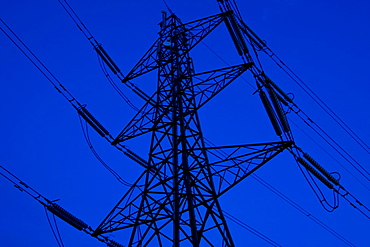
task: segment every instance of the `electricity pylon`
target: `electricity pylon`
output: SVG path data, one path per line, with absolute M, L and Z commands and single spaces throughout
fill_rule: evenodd
M 107 53 L 91 34 L 83 24 L 79 29 L 84 33 L 102 60 L 124 85 L 133 90 L 145 103 L 117 137 L 113 138 L 110 134 L 82 104 L 78 102 L 36 57 L 33 62 L 94 130 L 126 155 L 142 166 L 144 170 L 98 227 L 93 229 L 55 203 L 43 197 L 15 177 L 11 180 L 16 186 L 21 187 L 50 211 L 76 228 L 84 231 L 110 246 L 123 246 L 103 235 L 118 231 L 125 232 L 127 246 L 223 246 L 228 247 L 235 246 L 219 201 L 220 197 L 287 148 L 302 168 L 302 172 L 309 175 L 309 179 L 321 181 L 324 185 L 349 201 L 354 201 L 361 206 L 359 202 L 344 189 L 336 178 L 295 145 L 284 107 L 292 111 L 299 108 L 265 73 L 249 52 L 248 46 L 262 50 L 271 57 L 275 56 L 265 44 L 243 21 L 237 11 L 234 1 L 218 0 L 222 13 L 184 24 L 174 13 L 169 16 L 163 13 L 159 37 L 129 73 L 125 76 Z M 257 90 L 277 137 L 278 141 L 267 143 L 241 144 L 224 146 L 207 146 L 202 131 L 197 111 L 246 71 L 250 72 L 256 80 Z M 204 72 L 196 72 L 190 52 L 196 46 L 221 23 L 225 24 L 238 53 L 242 58 L 243 64 Z M 122 143 L 143 135 L 151 135 L 148 159 L 141 158 Z M 133 84 L 131 80 L 157 69 L 157 90 L 150 96 Z M 79 26 L 80 19 L 64 0 L 63 6 Z M 35 55 L 31 52 L 29 58 Z
M 153 70 L 158 70 L 158 82 L 156 91 L 112 143 L 114 145 L 145 134 L 151 134 L 151 139 L 148 160 L 145 164 L 145 170 L 96 230 L 95 235 L 127 229 L 131 232 L 128 246 L 177 246 L 186 242 L 185 246 L 234 246 L 233 240 L 221 208 L 219 197 L 293 143 L 288 141 L 269 143 L 213 147 L 206 147 L 198 115 L 198 110 L 244 72 L 252 67 L 252 62 L 239 65 L 200 73 L 195 72 L 190 52 L 194 47 L 232 13 L 228 12 L 184 24 L 176 15 L 163 16 L 159 37 L 138 63 L 122 81 L 126 82 Z M 227 158 L 222 159 L 213 154 L 217 152 L 227 153 Z

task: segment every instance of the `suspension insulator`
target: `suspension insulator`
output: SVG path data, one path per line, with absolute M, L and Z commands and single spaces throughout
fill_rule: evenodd
M 274 107 L 281 124 L 283 131 L 287 133 L 288 132 L 290 132 L 290 127 L 285 114 L 283 111 L 281 104 L 277 97 L 275 92 L 270 86 L 267 87 L 269 95 Z
M 107 53 L 101 45 L 99 45 L 94 47 L 95 50 L 98 54 L 103 60 L 111 70 L 114 74 L 116 74 L 120 72 L 120 69 L 118 67 Z
M 88 226 L 86 223 L 74 216 L 56 203 L 49 204 L 51 205 L 46 206 L 47 210 L 48 210 L 52 213 L 58 217 L 71 225 L 80 231 L 85 229 L 89 227 Z
M 253 40 L 254 44 L 257 45 L 260 50 L 264 49 L 265 46 L 266 48 L 266 43 L 248 26 L 242 21 L 241 20 L 241 25 L 242 29 L 247 36 L 252 40 Z
M 97 133 L 103 137 L 107 135 L 109 135 L 109 133 L 97 120 L 85 107 L 80 107 L 82 108 L 78 108 L 77 110 L 80 116 L 96 131 L 99 132 Z
M 246 36 L 247 34 L 247 36 L 252 43 L 257 46 L 259 50 L 263 50 L 264 48 L 265 47 L 261 45 L 249 32 L 244 26 L 241 26 L 241 30 L 243 31 Z
M 272 81 L 269 77 L 265 76 L 265 79 L 268 84 L 272 85 L 274 89 L 276 89 L 283 98 L 290 103 L 293 103 L 293 100 L 279 87 Z
M 108 240 L 110 241 L 106 243 L 108 247 L 126 247 L 121 244 L 113 240 Z
M 282 135 L 282 132 L 275 114 L 273 110 L 272 106 L 265 93 L 261 90 L 259 93 L 261 99 L 267 113 L 270 120 L 277 135 L 280 136 Z
M 224 18 L 224 19 L 226 26 L 231 37 L 235 47 L 236 47 L 238 53 L 241 57 L 243 55 L 243 51 L 241 47 L 240 48 L 240 44 L 236 35 L 230 23 L 229 19 L 229 15 Z
M 312 174 L 317 178 L 330 189 L 332 189 L 334 188 L 333 184 L 332 184 L 313 167 L 300 157 L 297 157 L 297 161 L 302 165 Z
M 275 94 L 279 101 L 280 102 L 284 105 L 288 107 L 289 106 L 287 101 L 280 95 L 276 93 Z
M 308 154 L 307 153 L 303 153 L 304 158 L 309 161 L 312 165 L 324 175 L 326 176 L 326 178 L 336 185 L 339 185 L 339 181 L 335 178 L 334 178 L 332 174 L 331 174 L 326 170 L 315 160 Z
M 145 167 L 147 167 L 147 162 L 142 158 L 138 155 L 129 149 L 126 148 L 124 152 L 124 154 L 136 162 Z
M 230 21 L 233 28 L 235 32 L 237 38 L 238 38 L 241 49 L 244 55 L 249 53 L 245 40 L 242 34 L 235 18 L 235 16 L 232 12 L 229 16 L 230 16 Z

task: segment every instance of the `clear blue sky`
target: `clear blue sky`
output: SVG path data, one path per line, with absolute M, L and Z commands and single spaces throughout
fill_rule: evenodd
M 61 205 L 93 227 L 98 225 L 127 189 L 116 181 L 92 155 L 84 139 L 76 112 L 4 35 L 0 33 L 0 74 L 1 144 L 0 163 L 50 200 L 59 199 Z M 370 4 L 365 0 L 355 1 L 262 0 L 258 1 L 237 1 L 244 20 L 269 46 L 288 65 L 366 142 L 370 143 L 369 79 L 370 39 Z M 56 0 L 27 1 L 0 1 L 0 17 L 10 26 L 80 102 L 86 104 L 88 108 L 114 135 L 118 134 L 135 113 L 112 89 L 100 69 L 96 55 L 90 45 Z M 163 1 L 72 0 L 68 1 L 90 30 L 126 74 L 131 69 L 157 37 L 162 10 L 166 9 Z M 220 200 L 224 209 L 282 246 L 348 246 L 251 178 L 248 178 Z M 206 137 L 218 145 L 277 141 L 258 96 L 253 94 L 253 88 L 244 80 L 237 80 L 213 101 L 200 111 L 202 128 Z M 322 208 L 289 153 L 286 152 L 257 171 L 258 175 L 344 237 L 357 246 L 369 246 L 370 221 L 342 199 L 336 212 L 328 213 Z M 0 246 L 57 246 L 47 221 L 43 207 L 31 198 L 13 188 L 9 182 L 0 177 Z M 341 172 L 343 186 L 366 205 L 370 206 L 369 190 L 360 184 L 357 179 L 370 187 L 370 183 L 362 177 L 347 163 L 331 150 L 300 121 L 291 113 L 289 117 L 306 132 L 304 133 L 292 123 L 296 142 L 330 171 Z M 276 83 L 288 93 L 294 93 L 297 104 L 365 167 L 370 170 L 369 156 L 327 117 L 293 82 L 288 80 L 268 59 L 263 58 L 265 70 Z M 140 168 L 91 131 L 91 139 L 100 156 L 126 180 L 133 181 Z M 185 22 L 219 13 L 217 0 L 187 1 L 167 0 L 168 5 Z M 204 42 L 231 65 L 241 63 L 225 28 L 221 27 Z M 103 244 L 63 222 L 57 221 L 65 246 L 105 246 Z M 195 68 L 198 72 L 227 65 L 201 44 L 193 52 Z M 231 230 L 238 246 L 271 246 L 261 239 L 230 222 Z M 134 83 L 149 93 L 156 84 L 155 75 L 138 80 Z M 137 141 L 127 144 L 144 157 L 150 144 Z M 342 164 L 336 163 L 305 134 L 314 139 Z M 135 104 L 140 106 L 143 102 L 122 87 Z M 119 242 L 121 233 L 116 232 L 111 237 Z M 246 73 L 246 81 L 253 83 L 252 78 Z

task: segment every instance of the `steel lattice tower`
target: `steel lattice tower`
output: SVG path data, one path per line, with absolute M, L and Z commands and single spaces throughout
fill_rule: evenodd
M 224 13 L 184 24 L 173 14 L 167 18 L 164 15 L 158 39 L 145 55 L 122 82 L 126 82 L 155 69 L 159 70 L 157 90 L 113 142 L 114 145 L 144 134 L 151 134 L 150 151 L 148 161 L 142 161 L 146 169 L 97 229 L 93 235 L 97 235 L 127 229 L 131 230 L 128 246 L 177 246 L 186 242 L 185 246 L 235 246 L 220 205 L 219 197 L 269 160 L 289 146 L 291 142 L 284 142 L 216 147 L 206 147 L 197 111 L 217 94 L 245 71 L 251 67 L 253 63 L 249 63 L 196 74 L 189 51 L 215 28 L 226 19 L 229 13 Z M 221 150 L 229 155 L 225 159 L 221 159 L 214 154 Z
M 142 106 L 117 137 L 113 137 L 97 120 L 51 73 L 25 45 L 16 37 L 7 36 L 15 43 L 17 42 L 26 47 L 19 47 L 25 54 L 30 53 L 29 59 L 49 80 L 77 111 L 80 116 L 101 136 L 145 169 L 95 230 L 68 212 L 53 201 L 48 200 L 2 167 L 0 173 L 41 203 L 48 210 L 76 228 L 85 232 L 112 247 L 122 246 L 105 235 L 117 231 L 125 232 L 127 247 L 154 246 L 235 246 L 220 203 L 220 197 L 255 171 L 287 148 L 310 181 L 314 181 L 314 190 L 319 188 L 316 181 L 320 181 L 335 194 L 343 196 L 352 205 L 364 206 L 340 184 L 339 179 L 327 171 L 310 156 L 295 145 L 286 115 L 290 111 L 300 115 L 300 109 L 286 93 L 281 89 L 267 76 L 259 63 L 255 63 L 248 47 L 261 50 L 273 58 L 274 54 L 258 36 L 243 22 L 234 1 L 217 0 L 222 13 L 183 24 L 175 14 L 168 16 L 163 13 L 159 37 L 129 73 L 125 76 L 107 53 L 87 29 L 66 1 L 59 1 L 92 45 L 103 62 L 120 81 L 146 102 Z M 197 111 L 246 71 L 252 74 L 256 82 L 258 94 L 270 120 L 278 141 L 269 143 L 241 144 L 215 147 L 206 145 Z M 196 46 L 221 23 L 225 24 L 236 49 L 243 62 L 239 65 L 203 72 L 196 72 L 190 52 Z M 150 96 L 130 82 L 139 76 L 157 70 L 157 90 Z M 125 142 L 144 135 L 150 135 L 149 152 L 147 160 L 141 157 L 125 146 Z

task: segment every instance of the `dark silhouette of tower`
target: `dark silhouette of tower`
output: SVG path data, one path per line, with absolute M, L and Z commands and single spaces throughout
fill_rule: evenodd
M 190 51 L 217 26 L 233 14 L 228 12 L 184 24 L 174 13 L 168 17 L 164 15 L 159 36 L 153 45 L 123 80 L 124 83 L 153 70 L 158 70 L 158 82 L 156 91 L 112 143 L 114 145 L 145 134 L 151 134 L 150 150 L 148 160 L 143 163 L 145 170 L 139 178 L 96 230 L 94 234 L 107 233 L 125 229 L 130 229 L 129 246 L 145 246 L 149 244 L 169 246 L 178 246 L 185 242 L 192 246 L 235 246 L 219 202 L 219 197 L 286 148 L 293 143 L 283 142 L 215 147 L 206 147 L 197 111 L 245 71 L 254 65 L 250 63 L 199 73 L 195 73 Z M 213 154 L 218 150 L 228 154 L 226 159 L 221 159 Z
M 273 57 L 274 55 L 264 42 L 243 22 L 234 1 L 218 0 L 221 13 L 184 24 L 175 14 L 163 14 L 158 38 L 128 74 L 124 75 L 108 54 L 91 34 L 66 2 L 60 2 L 88 39 L 103 62 L 120 81 L 144 100 L 144 104 L 116 138 L 112 137 L 109 131 L 55 79 L 51 78 L 53 84 L 73 106 L 79 114 L 94 130 L 127 156 L 145 169 L 95 230 L 91 228 L 55 203 L 32 191 L 31 195 L 42 203 L 48 210 L 78 229 L 86 232 L 111 246 L 122 246 L 103 236 L 118 231 L 125 233 L 127 246 L 235 246 L 219 198 L 258 169 L 284 150 L 289 151 L 302 168 L 303 173 L 309 174 L 309 179 L 321 181 L 326 187 L 338 194 L 348 198 L 348 193 L 340 184 L 338 178 L 328 172 L 311 157 L 296 146 L 286 115 L 290 111 L 300 112 L 298 107 L 289 96 L 270 79 L 251 53 L 252 49 L 262 51 Z M 202 132 L 198 111 L 245 72 L 251 73 L 255 79 L 258 93 L 276 134 L 274 142 L 217 146 L 208 145 Z M 221 24 L 225 25 L 238 54 L 241 58 L 242 64 L 201 72 L 196 70 L 191 55 L 192 49 Z M 152 71 L 157 71 L 157 88 L 153 94 L 147 94 L 132 83 L 134 79 Z M 141 157 L 126 146 L 124 142 L 145 135 L 150 135 L 149 152 L 148 157 Z

